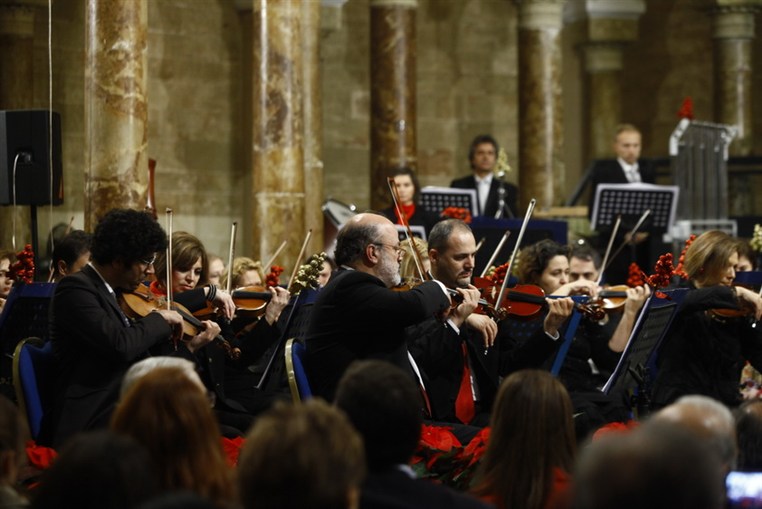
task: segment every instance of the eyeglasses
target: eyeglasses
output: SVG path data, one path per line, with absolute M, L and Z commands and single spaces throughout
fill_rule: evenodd
M 155 254 L 149 259 L 138 259 L 138 262 L 148 267 L 148 266 L 153 265 L 156 259 L 156 254 Z
M 373 245 L 380 247 L 388 247 L 394 250 L 396 256 L 399 257 L 403 251 L 403 250 L 400 246 L 396 246 L 388 244 L 380 243 L 373 243 Z

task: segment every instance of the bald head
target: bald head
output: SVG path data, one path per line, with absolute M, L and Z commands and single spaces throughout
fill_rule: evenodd
M 362 213 L 354 216 L 347 222 L 338 234 L 335 255 L 337 264 L 350 267 L 356 270 L 372 274 L 381 279 L 388 286 L 394 286 L 400 283 L 399 272 L 399 256 L 400 252 L 399 239 L 396 228 L 390 220 L 383 216 L 373 213 Z
M 696 395 L 682 397 L 678 401 L 656 413 L 651 420 L 655 422 L 673 424 L 677 425 L 691 432 L 700 438 L 709 442 L 729 469 L 734 466 L 737 451 L 734 419 L 729 409 L 725 406 L 712 398 Z

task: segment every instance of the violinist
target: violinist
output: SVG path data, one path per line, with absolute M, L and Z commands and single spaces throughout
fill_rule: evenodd
M 389 219 L 375 213 L 363 213 L 352 217 L 338 233 L 335 257 L 340 269 L 319 293 L 313 306 L 305 342 L 307 353 L 305 363 L 312 390 L 316 394 L 331 401 L 341 375 L 353 360 L 374 358 L 385 360 L 398 366 L 414 377 L 416 368 L 410 364 L 403 334 L 404 328 L 441 313 L 450 306 L 450 299 L 443 285 L 435 281 L 427 281 L 409 291 L 397 292 L 390 289 L 400 283 L 399 266 L 401 251 L 397 230 Z
M 209 345 L 198 352 L 198 365 L 202 368 L 201 377 L 208 389 L 215 393 L 215 412 L 226 434 L 244 434 L 253 420 L 253 415 L 268 408 L 273 400 L 255 389 L 258 380 L 245 368 L 257 361 L 270 341 L 277 340 L 277 334 L 265 335 L 269 341 L 259 345 L 262 333 L 253 340 L 235 337 L 226 330 L 223 334 L 232 346 L 240 350 L 242 356 L 235 360 L 227 358 L 224 350 L 215 345 Z M 218 320 L 227 330 L 226 320 L 233 316 L 235 306 L 230 294 L 221 289 L 207 283 L 208 266 L 206 250 L 198 238 L 188 232 L 174 232 L 172 236 L 172 273 L 171 282 L 175 300 L 194 312 L 203 307 L 208 300 L 220 306 L 222 312 Z M 151 283 L 151 290 L 158 295 L 163 295 L 166 278 L 166 258 L 164 254 L 157 259 L 156 281 Z M 220 332 L 220 325 L 211 321 L 201 321 L 214 325 Z M 263 332 L 266 327 L 255 327 Z
M 56 361 L 53 387 L 52 406 L 44 415 L 38 443 L 58 448 L 73 434 L 86 430 L 107 427 L 118 397 L 122 376 L 133 363 L 152 353 L 185 357 L 192 361 L 194 352 L 212 340 L 214 331 L 204 332 L 186 342 L 179 342 L 176 351 L 171 340 L 180 329 L 183 319 L 177 312 L 164 309 L 157 310 L 134 322 L 127 319 L 117 301 L 119 293 L 134 291 L 143 280 L 154 275 L 155 254 L 166 248 L 166 234 L 153 218 L 146 213 L 129 210 L 111 210 L 98 224 L 93 235 L 91 249 L 91 262 L 79 272 L 64 278 L 58 283 L 51 304 L 51 325 L 50 334 Z
M 416 174 L 411 168 L 403 167 L 392 171 L 389 176 L 394 178 L 396 188 L 398 195 L 400 210 L 409 225 L 423 226 L 428 235 L 435 223 L 440 219 L 437 214 L 426 210 L 420 203 L 420 186 Z M 382 214 L 389 219 L 395 224 L 400 225 L 404 224 L 399 216 L 395 207 L 393 206 L 383 210 Z
M 434 420 L 483 426 L 488 423 L 490 409 L 498 388 L 500 378 L 522 368 L 537 367 L 558 347 L 559 328 L 570 315 L 573 305 L 571 299 L 547 299 L 549 310 L 536 334 L 528 341 L 519 344 L 507 336 L 507 328 L 498 326 L 488 315 L 474 313 L 478 306 L 479 292 L 471 283 L 475 262 L 476 244 L 472 231 L 466 223 L 457 219 L 446 219 L 436 224 L 429 237 L 429 255 L 432 275 L 447 286 L 464 292 L 464 302 L 450 313 L 444 327 L 433 318 L 408 328 L 406 332 L 410 351 L 424 374 Z M 463 376 L 467 366 L 469 376 Z
M 224 262 L 221 257 L 217 255 L 210 254 L 208 255 L 209 269 L 209 274 L 208 279 L 209 283 L 224 287 L 221 283 L 222 276 L 225 270 Z
M 733 284 L 738 256 L 738 245 L 732 237 L 721 231 L 708 231 L 696 238 L 686 250 L 683 268 L 689 279 L 687 286 L 689 290 L 667 333 L 658 357 L 658 371 L 654 386 L 652 407 L 657 408 L 667 405 L 686 394 L 700 394 L 714 398 L 731 407 L 738 406 L 741 401 L 739 386 L 740 375 L 746 360 L 759 371 L 762 366 L 762 327 L 757 323 L 762 315 L 762 299 L 756 292 Z M 745 310 L 745 316 L 729 317 L 722 310 Z
M 587 433 L 608 422 L 628 420 L 628 408 L 622 395 L 605 396 L 598 388 L 606 381 L 606 373 L 613 371 L 625 346 L 636 317 L 650 292 L 648 288 L 640 287 L 627 291 L 628 301 L 625 313 L 613 333 L 599 321 L 587 319 L 581 321 L 562 365 L 559 377 L 569 391 L 576 413 L 580 414 L 575 420 L 578 436 L 583 439 Z M 570 281 L 570 249 L 548 238 L 521 250 L 518 276 L 521 283 L 538 285 L 546 295 L 563 296 L 583 294 L 595 297 L 599 290 L 597 285 L 598 267 L 593 270 L 593 281 L 581 276 L 574 281 Z M 578 267 L 578 274 L 590 273 L 590 267 Z M 545 361 L 548 368 L 553 364 L 554 355 Z M 584 251 L 578 256 L 585 258 Z

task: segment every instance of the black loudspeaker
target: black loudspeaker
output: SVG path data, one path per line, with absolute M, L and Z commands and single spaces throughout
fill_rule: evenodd
M 53 182 L 52 205 L 63 204 L 63 187 L 62 172 L 60 114 L 52 112 L 52 158 L 49 152 L 50 114 L 49 110 L 8 110 L 0 112 L 0 205 L 13 205 L 15 188 L 15 203 L 19 205 L 46 205 L 51 203 L 50 178 Z M 14 161 L 16 161 L 15 176 L 14 175 Z

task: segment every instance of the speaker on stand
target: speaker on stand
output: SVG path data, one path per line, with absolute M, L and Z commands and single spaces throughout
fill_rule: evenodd
M 59 205 L 63 203 L 63 183 L 62 174 L 60 114 L 46 110 L 0 110 L 0 206 L 29 205 L 31 214 L 32 238 L 32 245 L 35 255 L 35 267 L 38 267 L 38 234 L 37 205 Z

